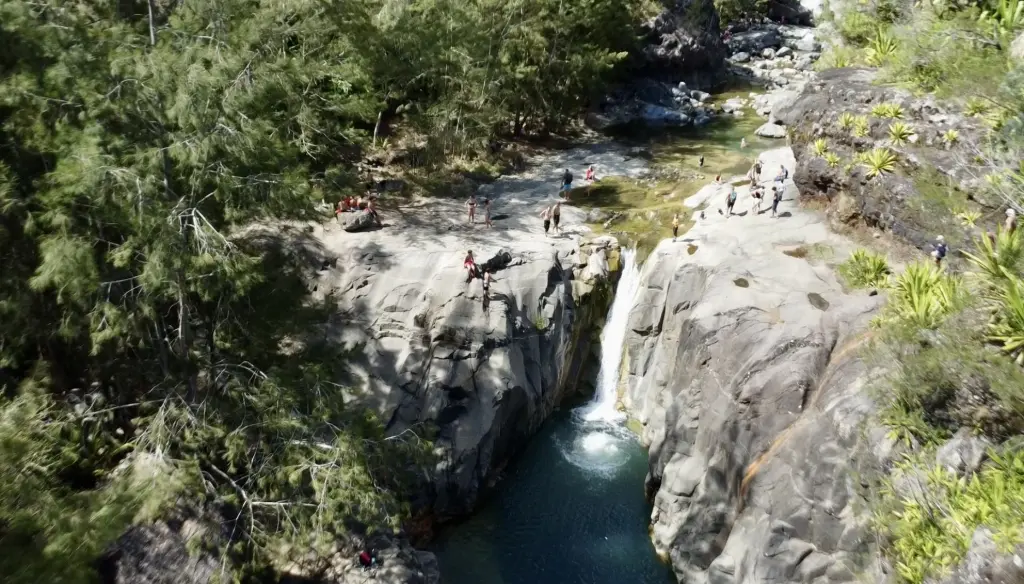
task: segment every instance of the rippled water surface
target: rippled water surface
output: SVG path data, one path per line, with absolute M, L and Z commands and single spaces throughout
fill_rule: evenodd
M 671 570 L 657 558 L 647 532 L 651 508 L 642 496 L 648 456 L 633 436 L 621 425 L 584 421 L 579 411 L 556 413 L 531 443 L 478 513 L 465 522 L 442 531 L 433 550 L 438 554 L 444 584 L 665 584 L 675 583 Z

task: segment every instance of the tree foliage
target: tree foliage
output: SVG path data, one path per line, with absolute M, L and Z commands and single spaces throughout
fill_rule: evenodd
M 173 494 L 135 488 L 129 478 L 140 460 L 153 460 L 194 500 L 213 504 L 236 528 L 231 553 L 262 567 L 286 549 L 317 549 L 345 530 L 345 521 L 396 527 L 406 515 L 409 489 L 421 481 L 430 453 L 429 428 L 418 428 L 393 436 L 338 383 L 346 356 L 323 339 L 330 308 L 309 302 L 303 271 L 311 262 L 259 227 L 314 218 L 316 202 L 357 185 L 356 163 L 382 118 L 398 120 L 426 136 L 439 156 L 477 152 L 495 135 L 559 130 L 599 93 L 636 40 L 636 6 L 627 0 L 469 0 L 327 0 L 319 3 L 290 0 L 131 0 L 113 3 L 90 0 L 0 1 L 0 260 L 0 553 L 4 575 L 23 582 L 89 580 L 87 565 L 129 522 L 152 516 L 150 498 L 169 500 Z

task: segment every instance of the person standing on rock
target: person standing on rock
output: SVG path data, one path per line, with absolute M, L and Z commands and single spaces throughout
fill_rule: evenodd
M 468 222 L 472 224 L 475 223 L 476 200 L 474 196 L 470 196 L 467 201 L 468 217 Z
M 778 206 L 782 199 L 782 189 L 774 185 L 772 188 L 773 195 L 772 208 L 772 217 L 775 218 L 777 217 L 777 212 Z
M 727 217 L 733 215 L 733 209 L 735 205 L 736 201 L 738 197 L 735 187 L 732 187 L 729 192 L 727 198 Z
M 679 223 L 679 218 L 678 214 L 673 214 L 672 225 L 673 241 L 675 241 L 678 235 Z
M 703 168 L 705 163 L 705 156 L 701 153 L 698 160 L 698 164 L 699 168 Z
M 546 206 L 542 211 L 540 215 L 543 221 L 544 234 L 548 236 L 550 227 L 551 208 Z
M 944 236 L 938 235 L 934 247 L 935 248 L 931 255 L 935 261 L 936 266 L 941 266 L 943 260 L 946 256 L 948 251 L 948 247 L 944 241 Z
M 747 146 L 747 142 L 745 138 L 741 138 L 741 142 L 740 147 L 742 148 L 746 148 Z
M 560 225 L 560 202 L 556 202 L 552 210 L 552 215 L 554 231 L 557 233 L 561 233 Z
M 490 228 L 492 227 L 491 212 L 491 207 L 489 198 L 485 198 L 484 201 L 485 223 L 486 227 Z
M 572 187 L 573 176 L 569 169 L 565 168 L 562 177 L 562 181 L 561 190 L 564 194 L 565 198 L 568 199 L 570 191 Z

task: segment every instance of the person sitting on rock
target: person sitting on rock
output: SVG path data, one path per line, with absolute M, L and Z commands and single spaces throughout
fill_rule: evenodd
M 586 171 L 585 178 L 585 182 L 592 183 L 596 181 L 595 171 L 594 170 L 594 166 L 590 165 Z
M 472 250 L 469 250 L 464 260 L 464 267 L 467 271 L 467 282 L 471 281 L 472 279 L 481 277 L 481 272 L 479 267 L 475 261 Z
M 358 560 L 360 565 L 364 571 L 372 569 L 377 566 L 377 560 L 375 550 L 371 549 L 365 549 L 359 553 Z
M 717 174 L 715 177 L 714 182 L 717 186 L 721 186 L 723 183 L 722 179 L 721 174 Z

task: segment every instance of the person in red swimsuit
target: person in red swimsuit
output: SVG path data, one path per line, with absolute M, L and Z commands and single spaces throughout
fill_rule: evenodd
M 473 280 L 471 279 L 480 277 L 480 270 L 474 259 L 473 252 L 470 250 L 464 260 L 464 267 L 467 271 L 468 275 L 467 282 Z

